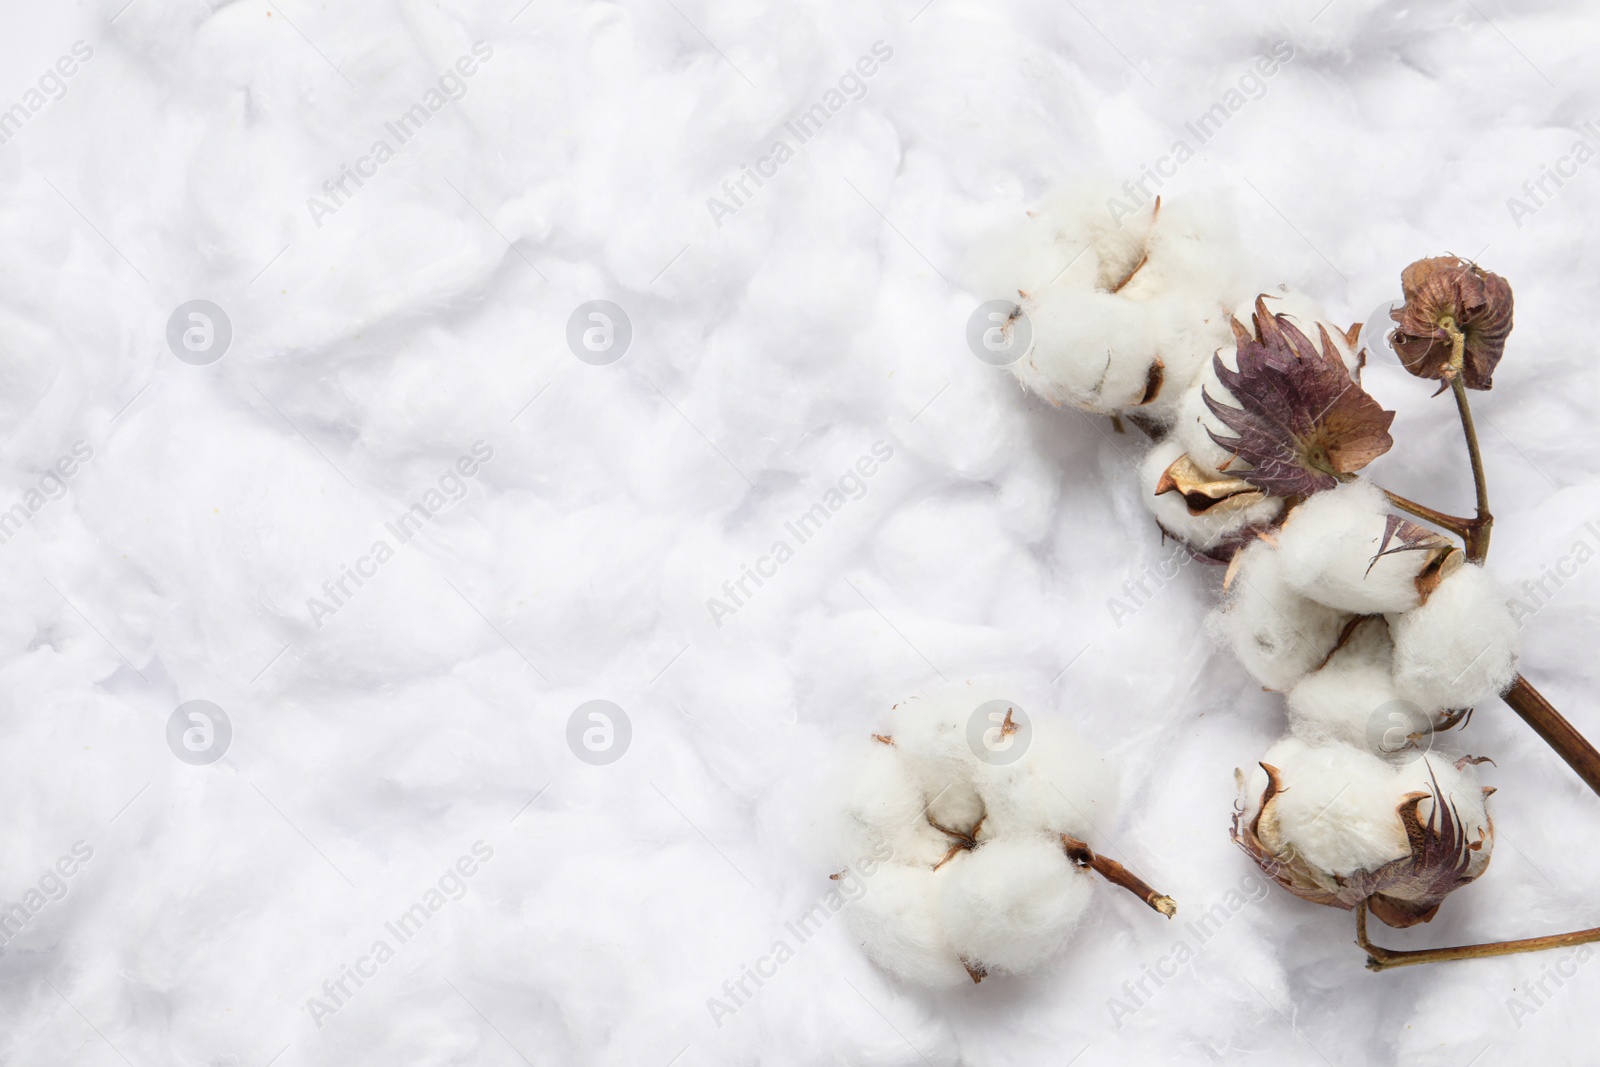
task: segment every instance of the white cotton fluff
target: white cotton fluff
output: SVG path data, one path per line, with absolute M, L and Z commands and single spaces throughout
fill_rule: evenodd
M 912 984 L 935 989 L 971 984 L 971 978 L 947 936 L 941 904 L 942 891 L 949 867 L 934 872 L 930 867 L 890 863 L 880 866 L 865 880 L 866 892 L 845 907 L 851 931 L 876 965 Z
M 1288 726 L 1295 737 L 1311 745 L 1336 743 L 1349 745 L 1392 760 L 1414 758 L 1419 747 L 1426 749 L 1437 709 L 1422 709 L 1402 696 L 1392 678 L 1393 646 L 1387 622 L 1379 616 L 1358 622 L 1344 646 L 1334 653 L 1325 665 L 1302 678 L 1287 694 Z M 1424 735 L 1419 739 L 1410 739 L 1412 734 Z
M 1092 842 L 1098 824 L 1109 820 L 1116 786 L 1108 763 L 1085 746 L 1057 715 L 1021 708 L 1027 731 L 1008 734 L 999 756 L 982 738 L 1005 722 L 1004 690 L 989 683 L 947 686 L 895 705 L 879 739 L 867 739 L 848 765 L 838 791 L 842 801 L 839 861 L 857 872 L 867 891 L 846 906 L 847 920 L 869 956 L 885 970 L 915 984 L 934 987 L 971 981 L 969 970 L 1023 972 L 1041 965 L 1067 939 L 1090 894 L 1089 876 L 1066 859 L 1061 834 Z M 879 857 L 881 864 L 862 865 L 863 856 Z
M 1299 592 L 1331 607 L 1360 614 L 1393 613 L 1415 608 L 1422 600 L 1415 580 L 1433 557 L 1428 551 L 1395 551 L 1376 559 L 1391 510 L 1382 491 L 1368 481 L 1355 481 L 1311 496 L 1291 512 L 1277 539 L 1286 579 Z
M 962 858 L 943 882 L 941 913 L 950 946 L 963 962 L 985 972 L 1024 973 L 1042 968 L 1065 944 L 1087 908 L 1091 893 L 1090 880 L 1069 861 L 1058 839 L 1043 835 L 989 841 Z
M 1215 473 L 1248 467 L 1224 446 L 1216 443 L 1211 434 L 1227 439 L 1236 435 L 1204 403 L 1202 391 L 1219 404 L 1237 407 L 1237 401 L 1218 379 L 1209 352 L 1178 404 L 1173 428 L 1184 449 L 1202 469 Z M 1281 286 L 1266 294 L 1265 302 L 1271 313 L 1287 315 L 1320 351 L 1321 342 L 1318 324 L 1326 326 L 1334 347 L 1352 375 L 1359 381 L 1358 355 L 1318 303 L 1298 291 Z M 1236 344 L 1230 327 L 1213 352 L 1231 370 L 1238 370 Z M 1253 334 L 1251 321 L 1256 297 L 1252 295 L 1233 309 L 1233 315 Z
M 1423 706 L 1458 709 L 1476 706 L 1506 691 L 1516 674 L 1519 651 L 1518 628 L 1509 597 L 1480 565 L 1466 564 L 1444 578 L 1424 605 L 1389 618 L 1395 641 L 1394 666 L 1396 683 L 1403 695 Z
M 1208 632 L 1231 649 L 1243 667 L 1266 688 L 1285 692 L 1322 662 L 1335 645 L 1347 615 L 1303 596 L 1286 583 L 1279 554 L 1265 541 L 1255 541 L 1235 556 L 1233 577 L 1225 601 L 1208 616 Z
M 1128 215 L 1114 214 L 1106 205 L 1122 191 L 1109 183 L 1084 182 L 1055 194 L 1016 232 L 979 253 L 975 282 L 991 298 L 1017 299 L 1028 317 L 1034 343 L 1011 368 L 1025 387 L 1052 402 L 1101 413 L 1138 412 L 1158 423 L 1170 422 L 1187 387 L 1216 346 L 1231 335 L 1223 309 L 1236 301 L 1242 261 L 1236 223 L 1221 203 L 1195 198 L 1162 206 L 1158 214 L 1150 204 Z
M 1275 850 L 1290 848 L 1311 867 L 1343 878 L 1361 870 L 1372 871 L 1413 851 L 1397 811 L 1409 794 L 1437 791 L 1450 802 L 1470 839 L 1476 840 L 1490 825 L 1477 775 L 1470 764 L 1458 770 L 1451 761 L 1435 754 L 1395 764 L 1348 745 L 1311 745 L 1297 738 L 1285 738 L 1269 749 L 1260 762 L 1277 768 L 1282 788 L 1259 825 L 1261 840 Z M 1249 775 L 1244 796 L 1245 820 L 1254 817 L 1267 784 L 1266 773 L 1259 766 Z M 1471 854 L 1470 874 L 1486 865 L 1490 850 L 1489 844 Z M 1432 798 L 1418 805 L 1418 819 L 1425 824 L 1435 818 Z
M 1139 477 L 1143 501 L 1164 530 L 1201 552 L 1210 551 L 1248 527 L 1270 524 L 1281 513 L 1283 498 L 1267 497 L 1243 507 L 1214 507 L 1198 515 L 1191 514 L 1180 492 L 1170 492 L 1157 496 L 1154 491 L 1162 475 L 1184 452 L 1182 445 L 1175 437 L 1170 436 L 1158 442 L 1149 450 L 1139 465 Z

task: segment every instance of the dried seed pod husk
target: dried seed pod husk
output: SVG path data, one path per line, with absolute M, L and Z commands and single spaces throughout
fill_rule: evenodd
M 1441 381 L 1452 376 L 1453 347 L 1448 325 L 1452 324 L 1464 335 L 1461 374 L 1466 387 L 1481 390 L 1491 389 L 1493 373 L 1503 354 L 1506 340 L 1513 326 L 1513 295 L 1507 280 L 1454 255 L 1422 259 L 1411 264 L 1402 272 L 1403 307 L 1390 312 L 1398 327 L 1390 340 L 1405 369 L 1419 377 Z

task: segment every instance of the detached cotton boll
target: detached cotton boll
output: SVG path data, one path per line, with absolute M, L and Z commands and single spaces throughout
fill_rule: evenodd
M 1056 838 L 1042 837 L 998 840 L 982 845 L 962 858 L 944 882 L 940 909 L 950 945 L 966 966 L 979 973 L 1024 973 L 1041 968 L 1065 944 L 1086 909 L 1092 892 L 1088 872 L 1074 867 Z
M 1282 511 L 1283 501 L 1247 486 L 1234 488 L 1235 495 L 1215 499 L 1205 486 L 1195 493 L 1183 481 L 1163 480 L 1185 455 L 1176 437 L 1169 437 L 1155 444 L 1140 463 L 1139 474 L 1143 500 L 1163 530 L 1184 543 L 1197 553 L 1219 560 L 1227 558 L 1247 531 L 1270 525 Z
M 1233 838 L 1271 878 L 1292 892 L 1315 903 L 1349 909 L 1364 901 L 1379 920 L 1401 928 L 1430 920 L 1447 894 L 1479 876 L 1488 864 L 1494 833 L 1484 802 L 1488 792 L 1479 786 L 1470 758 L 1457 765 L 1434 755 L 1396 765 L 1346 745 L 1313 746 L 1292 737 L 1274 745 L 1247 779 L 1241 774 L 1242 799 L 1235 816 Z
M 1424 707 L 1469 708 L 1487 701 L 1508 689 L 1515 676 L 1519 652 L 1518 626 L 1508 597 L 1483 567 L 1468 563 L 1443 579 L 1424 605 L 1390 618 L 1395 641 L 1394 676 L 1402 694 Z
M 1237 400 L 1218 377 L 1212 360 L 1206 359 L 1178 404 L 1174 429 L 1183 447 L 1201 468 L 1213 475 L 1248 468 L 1228 448 L 1215 442 L 1211 434 L 1227 439 L 1234 434 L 1205 404 L 1203 394 L 1226 406 L 1237 406 Z M 1319 325 L 1325 327 L 1334 350 L 1354 378 L 1359 381 L 1359 365 L 1356 352 L 1343 331 L 1333 325 L 1320 305 L 1303 294 L 1285 286 L 1264 295 L 1267 306 L 1274 315 L 1284 315 L 1314 343 L 1320 340 Z M 1237 350 L 1231 337 L 1220 342 L 1214 353 L 1230 371 L 1238 371 Z M 1249 322 L 1254 297 L 1234 308 L 1233 315 Z
M 1277 539 L 1286 578 L 1297 591 L 1331 607 L 1360 614 L 1394 613 L 1417 607 L 1436 587 L 1444 575 L 1462 563 L 1462 554 L 1446 537 L 1394 515 L 1382 490 L 1367 481 L 1355 481 L 1312 496 L 1292 510 Z
M 967 683 L 905 701 L 892 709 L 890 733 L 872 735 L 835 791 L 842 801 L 839 859 L 867 888 L 845 905 L 849 924 L 874 962 L 910 982 L 936 987 L 962 980 L 979 981 L 990 969 L 1018 973 L 1040 966 L 1064 943 L 1086 907 L 1090 869 L 1137 894 L 1152 908 L 1170 917 L 1176 906 L 1117 863 L 1095 853 L 1088 844 L 1098 823 L 1109 821 L 1115 788 L 1111 767 L 1056 716 L 1030 714 L 1003 696 L 994 685 Z
M 971 978 L 947 938 L 940 903 L 944 877 L 929 868 L 886 863 L 867 880 L 867 892 L 844 909 L 851 930 L 871 960 L 886 971 L 912 984 L 935 989 L 970 984 Z
M 1268 543 L 1258 540 L 1241 551 L 1234 559 L 1226 601 L 1208 617 L 1207 626 L 1212 635 L 1230 647 L 1244 668 L 1267 689 L 1285 691 L 1322 662 L 1335 645 L 1348 616 L 1299 594 L 1286 582 L 1279 554 Z

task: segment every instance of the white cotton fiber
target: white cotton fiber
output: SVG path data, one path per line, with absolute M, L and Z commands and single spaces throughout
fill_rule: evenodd
M 865 882 L 867 891 L 844 910 L 850 929 L 872 961 L 888 972 L 908 982 L 928 988 L 947 988 L 972 982 L 947 938 L 940 906 L 945 869 L 935 873 L 931 868 L 890 863 L 880 866 Z
M 1160 346 L 1159 323 L 1144 306 L 1118 295 L 1058 285 L 1022 302 L 1033 333 L 1033 345 L 1012 368 L 1024 386 L 1055 405 L 1066 404 L 1091 412 L 1109 413 L 1138 405 L 1149 387 Z
M 1143 210 L 1118 220 L 1106 208 L 1108 198 L 1121 194 L 1116 185 L 1108 181 L 1083 180 L 1067 184 L 1047 197 L 1021 224 L 977 247 L 967 273 L 971 285 L 987 299 L 1014 299 L 1023 294 L 1036 294 L 1061 279 L 1064 270 L 1077 271 L 1084 287 L 1106 289 L 1128 274 L 1143 256 L 1151 224 L 1151 211 Z
M 1360 870 L 1372 870 L 1411 851 L 1396 809 L 1402 796 L 1395 767 L 1372 754 L 1347 745 L 1313 746 L 1297 738 L 1286 738 L 1271 747 L 1260 762 L 1277 768 L 1282 788 L 1263 817 L 1259 831 L 1261 839 L 1277 852 L 1287 845 L 1313 867 L 1339 876 Z M 1268 781 L 1259 766 L 1251 777 L 1249 795 L 1258 803 Z
M 908 981 L 933 987 L 971 979 L 962 956 L 979 972 L 991 969 L 1019 972 L 1039 966 L 1062 945 L 1080 916 L 1089 892 L 1087 875 L 1067 859 L 1061 835 L 1092 843 L 1112 814 L 1115 782 L 1111 767 L 1056 715 L 1015 704 L 992 682 L 946 686 L 895 705 L 882 734 L 864 739 L 836 789 L 841 801 L 838 862 L 848 865 L 864 854 L 883 858 L 864 899 L 849 904 L 851 926 L 874 961 Z
M 1034 343 L 1011 368 L 1026 388 L 1051 401 L 1102 414 L 1137 411 L 1158 424 L 1169 424 L 1186 389 L 1216 346 L 1231 336 L 1223 309 L 1237 302 L 1243 269 L 1236 222 L 1220 201 L 1193 196 L 1155 210 L 1153 202 L 1127 215 L 1107 207 L 1122 191 L 1108 182 L 1075 184 L 1048 199 L 1015 233 L 978 251 L 970 277 L 986 299 L 1017 300 L 1028 317 Z
M 1394 666 L 1397 685 L 1405 696 L 1424 706 L 1460 709 L 1482 704 L 1506 690 L 1515 676 L 1519 651 L 1518 626 L 1507 595 L 1480 565 L 1467 564 L 1445 577 L 1424 605 L 1390 618 L 1395 642 Z
M 1182 444 L 1171 435 L 1154 445 L 1139 464 L 1141 498 L 1163 529 L 1201 552 L 1210 551 L 1248 527 L 1267 525 L 1274 521 L 1282 510 L 1283 499 L 1264 496 L 1256 502 L 1243 506 L 1215 505 L 1198 515 L 1192 514 L 1181 493 L 1174 491 L 1157 496 L 1155 491 L 1163 473 L 1184 454 Z
M 863 746 L 846 768 L 838 787 L 844 798 L 841 854 L 848 856 L 877 854 L 884 845 L 897 863 L 931 866 L 946 854 L 950 839 L 931 825 L 928 819 L 928 795 L 894 747 L 875 742 Z
M 1370 482 L 1356 481 L 1311 496 L 1290 513 L 1277 540 L 1286 580 L 1302 594 L 1335 608 L 1361 614 L 1401 612 L 1416 607 L 1422 599 L 1415 578 L 1437 558 L 1435 550 L 1394 551 L 1377 558 L 1391 509 L 1382 491 Z M 1388 549 L 1400 543 L 1391 539 Z
M 1058 839 L 1043 836 L 1003 839 L 984 844 L 963 858 L 942 884 L 941 912 L 950 946 L 963 961 L 983 971 L 1022 973 L 1038 969 L 1060 950 L 1084 913 L 1092 894 L 1089 872 L 1077 868 L 1067 857 Z
M 1407 758 L 1416 755 L 1419 745 L 1425 749 L 1434 718 L 1431 709 L 1423 709 L 1402 697 L 1392 678 L 1392 643 L 1387 622 L 1380 616 L 1358 621 L 1344 646 L 1334 653 L 1325 665 L 1302 678 L 1287 694 L 1288 721 L 1292 735 L 1310 744 L 1344 743 L 1389 758 Z M 1425 735 L 1420 741 L 1408 740 L 1412 733 Z
M 1202 468 L 1212 473 L 1240 469 L 1242 464 L 1226 447 L 1215 442 L 1211 433 L 1226 439 L 1236 435 L 1215 416 L 1204 402 L 1202 391 L 1219 404 L 1237 407 L 1237 401 L 1218 379 L 1211 358 L 1206 358 L 1177 406 L 1174 429 L 1183 447 Z M 1318 325 L 1326 326 L 1338 355 L 1358 381 L 1359 367 L 1356 354 L 1345 340 L 1342 330 L 1334 326 L 1320 305 L 1304 294 L 1286 287 L 1280 287 L 1265 295 L 1265 303 L 1271 313 L 1287 315 L 1320 352 L 1321 343 Z M 1230 370 L 1238 370 L 1236 344 L 1230 328 L 1225 339 L 1218 344 L 1215 353 Z M 1251 332 L 1255 298 L 1254 294 L 1233 309 L 1233 315 Z
M 1265 541 L 1255 541 L 1235 557 L 1235 569 L 1225 602 L 1208 617 L 1208 630 L 1231 649 L 1243 667 L 1266 688 L 1284 692 L 1321 663 L 1334 646 L 1348 616 L 1299 594 L 1285 581 L 1279 554 Z
M 984 763 L 977 776 L 986 807 L 985 829 L 997 837 L 1032 834 L 1041 830 L 1052 835 L 1066 834 L 1088 842 L 1100 838 L 1099 827 L 1110 821 L 1118 792 L 1115 772 L 1110 763 L 1094 751 L 1058 716 L 1035 715 L 1031 719 L 1032 736 L 1023 757 L 1011 763 Z

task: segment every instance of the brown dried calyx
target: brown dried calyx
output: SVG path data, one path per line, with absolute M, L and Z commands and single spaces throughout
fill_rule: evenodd
M 1284 315 L 1274 315 L 1259 297 L 1252 318 L 1254 334 L 1234 319 L 1238 371 L 1230 370 L 1218 356 L 1213 359 L 1214 373 L 1238 406 L 1223 403 L 1203 390 L 1202 399 L 1212 414 L 1237 436 L 1226 437 L 1207 430 L 1214 441 L 1251 466 L 1238 474 L 1246 481 L 1274 496 L 1304 495 L 1331 488 L 1387 451 L 1394 443 L 1387 430 L 1394 417 L 1361 388 L 1344 365 L 1326 329 L 1319 325 L 1320 349 Z
M 1370 561 L 1367 570 L 1369 574 L 1380 558 L 1405 552 L 1420 552 L 1424 554 L 1423 561 L 1413 579 L 1420 601 L 1424 604 L 1446 576 L 1458 568 L 1464 562 L 1464 556 L 1454 542 L 1433 530 L 1391 513 L 1386 516 L 1385 530 L 1377 552 Z
M 1507 280 L 1455 255 L 1420 259 L 1404 269 L 1401 280 L 1405 306 L 1390 313 L 1398 328 L 1391 339 L 1395 350 L 1408 372 L 1423 378 L 1447 381 L 1459 372 L 1466 387 L 1487 391 L 1513 325 L 1513 294 Z M 1462 349 L 1459 368 L 1454 365 L 1456 343 L 1451 331 L 1460 335 Z
M 1156 486 L 1154 496 L 1176 491 L 1183 498 L 1190 514 L 1195 515 L 1243 508 L 1265 499 L 1266 493 L 1242 478 L 1225 476 L 1213 477 L 1206 473 L 1185 453 L 1172 462 L 1163 473 Z

